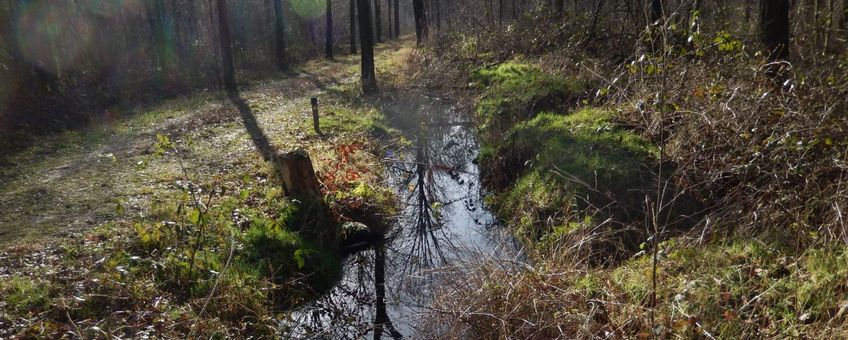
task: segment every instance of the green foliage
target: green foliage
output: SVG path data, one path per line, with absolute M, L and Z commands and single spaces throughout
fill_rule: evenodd
M 250 228 L 244 235 L 245 243 L 247 247 L 243 258 L 250 263 L 256 263 L 256 267 L 261 269 L 264 273 L 273 275 L 279 271 L 289 273 L 298 270 L 300 266 L 295 265 L 295 254 L 298 250 L 302 249 L 303 243 L 302 239 L 296 234 L 282 228 L 278 224 L 263 221 L 261 222 L 253 221 Z
M 685 320 L 688 316 L 702 323 L 702 328 L 721 338 L 754 335 L 769 337 L 801 337 L 814 322 L 844 322 L 844 297 L 848 290 L 844 281 L 848 273 L 848 248 L 836 245 L 813 250 L 805 254 L 795 254 L 793 250 L 779 244 L 768 244 L 752 240 L 736 240 L 704 247 L 686 245 L 680 246 L 671 243 L 661 246 L 659 272 L 661 281 L 657 295 L 663 306 L 659 313 L 670 317 L 674 315 Z M 650 256 L 643 256 L 632 260 L 609 272 L 613 289 L 622 291 L 627 305 L 639 305 L 650 294 L 651 265 Z M 685 322 L 673 322 L 670 332 L 678 334 L 687 331 Z M 745 320 L 767 320 L 769 323 L 756 323 Z
M 595 225 L 592 217 L 587 215 L 582 221 L 573 221 L 565 222 L 564 224 L 552 227 L 549 232 L 542 236 L 538 242 L 538 246 L 541 251 L 554 251 L 558 245 L 565 243 L 561 241 L 574 232 L 582 230 L 585 228 L 590 228 Z
M 136 277 L 154 273 L 158 286 L 188 300 L 207 296 L 220 275 L 224 276 L 222 290 L 255 293 L 265 288 L 263 282 L 274 282 L 287 300 L 282 303 L 289 305 L 315 294 L 302 288 L 293 291 L 290 286 L 307 286 L 319 291 L 328 288 L 336 280 L 340 267 L 334 236 L 327 220 L 318 202 L 298 202 L 282 196 L 282 191 L 273 184 L 266 186 L 242 185 L 243 189 L 213 205 L 209 209 L 199 210 L 190 205 L 190 197 L 181 192 L 175 201 L 154 201 L 151 219 L 136 222 L 133 227 L 135 234 L 126 252 L 116 253 L 109 262 L 112 268 L 120 268 L 121 276 Z M 237 248 L 231 261 L 237 265 L 225 267 L 233 236 Z M 229 313 L 235 313 L 236 306 L 219 305 Z M 228 284 L 249 285 L 241 287 Z M 252 181 L 248 176 L 244 181 Z
M 329 288 L 337 279 L 340 275 L 340 260 L 337 250 L 329 244 L 322 246 L 303 237 L 302 233 L 292 231 L 301 229 L 306 218 L 303 209 L 293 204 L 289 204 L 279 210 L 279 216 L 275 219 L 266 219 L 256 216 L 252 218 L 249 229 L 244 233 L 243 238 L 245 248 L 240 257 L 240 261 L 257 269 L 264 276 L 280 284 L 284 284 L 298 278 L 305 277 L 310 286 L 318 290 Z M 314 224 L 307 227 L 321 227 Z
M 387 188 L 376 188 L 364 182 L 357 181 L 347 188 L 336 191 L 334 198 L 337 201 L 345 201 L 360 202 L 363 204 L 371 204 L 389 212 L 393 209 L 394 199 L 393 192 Z
M 714 42 L 720 52 L 732 52 L 741 51 L 744 47 L 743 43 L 739 40 L 731 36 L 731 34 L 725 31 L 716 32 L 716 36 Z
M 160 156 L 174 148 L 173 147 L 173 144 L 168 136 L 161 134 L 157 134 L 156 137 L 157 141 L 154 147 L 154 151 L 156 155 Z
M 623 217 L 629 214 L 638 215 L 646 191 L 650 188 L 652 182 L 649 169 L 653 166 L 657 151 L 655 147 L 639 136 L 624 129 L 611 121 L 611 113 L 600 109 L 586 108 L 565 116 L 548 113 L 542 113 L 527 122 L 517 125 L 506 134 L 506 141 L 494 152 L 506 161 L 501 165 L 512 169 L 525 168 L 515 180 L 514 185 L 496 199 L 501 215 L 513 218 L 522 234 L 539 236 L 539 222 L 563 212 L 576 213 L 582 217 L 595 212 L 595 208 L 615 203 L 617 212 L 607 214 Z M 500 165 L 491 160 L 485 160 L 482 165 L 492 168 Z M 577 223 L 584 218 L 578 217 Z
M 330 133 L 334 133 L 349 132 L 360 133 L 364 132 L 376 136 L 387 136 L 391 130 L 385 121 L 384 115 L 379 111 L 375 109 L 364 108 L 356 109 L 339 105 L 329 105 L 321 109 L 329 115 L 321 118 L 321 130 Z
M 840 306 L 836 304 L 844 304 L 844 301 L 835 301 L 840 297 L 845 296 L 848 292 L 845 280 L 848 275 L 848 248 L 836 245 L 831 245 L 827 247 L 811 250 L 800 263 L 805 273 L 799 282 L 801 286 L 796 289 L 796 307 L 808 315 L 807 319 L 818 320 L 827 320 L 833 317 L 840 310 L 836 307 L 844 308 L 845 305 Z
M 537 112 L 544 110 L 556 110 L 563 111 L 570 101 L 575 101 L 586 89 L 586 84 L 581 81 L 560 77 L 544 72 L 537 66 L 515 62 L 507 62 L 491 68 L 486 68 L 476 71 L 472 77 L 485 90 L 477 108 L 481 121 L 480 127 L 484 132 L 487 138 L 494 140 L 513 124 L 531 117 Z
M 49 283 L 36 278 L 18 276 L 6 277 L 0 280 L 0 299 L 6 303 L 5 308 L 19 314 L 34 314 L 45 311 L 50 307 L 52 299 L 51 296 L 51 291 Z

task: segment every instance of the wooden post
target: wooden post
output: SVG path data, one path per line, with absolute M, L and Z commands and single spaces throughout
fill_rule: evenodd
M 320 197 L 319 183 L 310 158 L 306 151 L 302 149 L 289 152 L 277 154 L 274 161 L 274 166 L 284 185 L 287 195 L 299 197 L 307 196 Z
M 312 113 L 313 119 L 313 124 L 315 132 L 320 136 L 322 136 L 323 135 L 320 129 L 319 113 L 318 108 L 318 98 L 314 97 L 312 98 L 311 99 Z

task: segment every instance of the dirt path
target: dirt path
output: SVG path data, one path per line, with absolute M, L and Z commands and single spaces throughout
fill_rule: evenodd
M 244 104 L 238 108 L 224 93 L 201 94 L 186 98 L 169 101 L 126 118 L 82 130 L 46 137 L 35 145 L 9 158 L 11 165 L 0 169 L 0 247 L 15 242 L 30 242 L 77 232 L 118 219 L 144 214 L 150 200 L 176 190 L 182 175 L 180 159 L 193 177 L 206 179 L 236 174 L 251 175 L 263 166 L 260 155 L 245 127 L 242 117 L 252 117 L 273 147 L 284 148 L 305 145 L 304 141 L 313 137 L 308 113 L 309 97 L 322 95 L 329 90 L 342 91 L 354 85 L 358 75 L 358 56 L 347 56 L 334 61 L 313 61 L 302 66 L 294 76 L 244 86 L 240 96 Z M 161 157 L 154 153 L 158 135 L 166 135 L 178 142 L 182 151 L 178 157 Z M 380 45 L 376 52 L 379 60 L 391 60 L 410 40 Z

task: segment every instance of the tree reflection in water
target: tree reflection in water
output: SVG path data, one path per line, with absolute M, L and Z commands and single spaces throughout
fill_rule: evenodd
M 326 339 L 358 339 L 372 334 L 375 339 L 385 337 L 400 338 L 402 333 L 409 335 L 415 332 L 415 319 L 432 297 L 432 287 L 456 260 L 470 259 L 479 254 L 480 243 L 498 243 L 488 238 L 489 234 L 479 231 L 493 224 L 494 218 L 483 207 L 476 166 L 472 162 L 479 148 L 471 126 L 456 122 L 457 114 L 451 109 L 431 99 L 422 106 L 397 110 L 416 113 L 416 124 L 406 130 L 412 130 L 415 146 L 387 158 L 387 176 L 391 185 L 395 186 L 402 204 L 397 222 L 382 243 L 348 258 L 343 279 L 332 291 L 281 323 L 292 337 Z

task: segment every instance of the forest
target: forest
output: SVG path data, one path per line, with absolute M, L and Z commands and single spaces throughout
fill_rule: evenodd
M 208 338 L 363 339 L 848 339 L 848 0 L 0 0 L 0 339 Z

